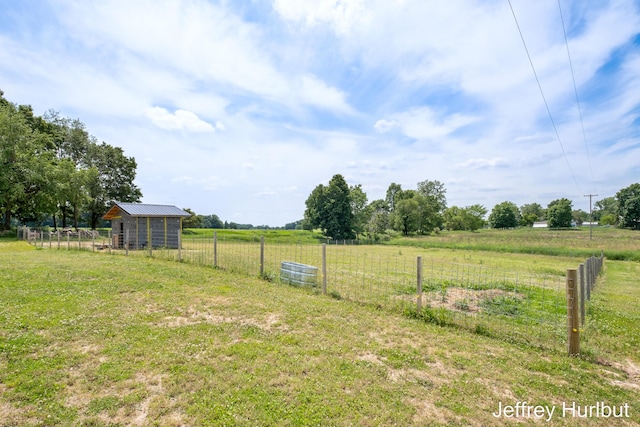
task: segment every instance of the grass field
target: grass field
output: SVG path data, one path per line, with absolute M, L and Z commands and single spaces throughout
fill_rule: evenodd
M 493 417 L 500 405 L 514 405 L 520 401 L 557 408 L 550 425 L 640 425 L 640 341 L 640 290 L 637 284 L 639 262 L 607 261 L 606 275 L 594 293 L 584 334 L 588 352 L 581 358 L 569 358 L 565 354 L 479 335 L 460 328 L 444 328 L 385 310 L 319 295 L 315 292 L 214 269 L 144 257 L 102 256 L 90 252 L 34 250 L 25 242 L 0 241 L 0 425 L 481 425 L 512 424 L 513 419 Z M 529 265 L 540 272 L 557 273 L 580 257 L 553 257 L 485 251 L 435 248 L 428 251 L 436 257 L 479 265 L 499 265 L 516 269 Z M 602 401 L 610 405 L 630 404 L 629 418 L 615 419 L 561 417 L 562 404 L 594 405 Z M 391 250 L 411 258 L 420 248 L 392 247 L 375 250 Z M 531 417 L 518 419 L 526 423 L 536 421 Z

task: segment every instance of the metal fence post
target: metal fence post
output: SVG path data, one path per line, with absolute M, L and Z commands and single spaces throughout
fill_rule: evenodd
M 585 321 L 586 313 L 585 309 L 586 301 L 586 296 L 585 292 L 586 288 L 585 276 L 584 271 L 585 271 L 584 264 L 579 264 L 579 284 L 580 306 L 580 314 L 581 324 L 584 325 Z
M 180 228 L 178 231 L 178 262 L 181 262 L 182 258 L 182 231 Z
M 217 243 L 217 231 L 214 231 L 213 245 L 214 257 L 214 268 L 217 268 L 218 266 L 218 262 Z
M 567 303 L 567 319 L 568 341 L 568 355 L 573 356 L 578 355 L 580 351 L 579 346 L 580 342 L 579 337 L 579 317 L 577 291 L 576 283 L 577 273 L 577 269 L 567 269 L 566 275 Z
M 265 240 L 264 236 L 261 236 L 260 241 L 260 277 L 264 277 L 264 266 L 265 246 Z
M 422 270 L 422 256 L 418 256 L 417 259 L 417 313 L 420 314 L 422 310 L 422 275 L 423 277 Z
M 322 245 L 322 276 L 323 274 L 322 283 L 322 291 L 323 295 L 327 295 L 327 259 L 326 250 L 327 246 L 325 242 Z

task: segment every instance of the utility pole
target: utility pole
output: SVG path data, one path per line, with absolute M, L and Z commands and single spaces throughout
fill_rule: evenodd
M 595 197 L 599 195 L 595 194 L 587 194 L 589 195 L 584 195 L 584 197 L 589 197 L 590 201 L 589 221 L 590 239 L 591 241 L 592 239 L 592 197 Z

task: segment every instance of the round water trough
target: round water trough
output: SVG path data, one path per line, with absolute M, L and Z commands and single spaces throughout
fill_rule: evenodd
M 287 261 L 282 261 L 281 264 L 280 278 L 282 282 L 297 285 L 305 285 L 316 286 L 318 275 L 318 269 L 317 267 L 299 263 Z

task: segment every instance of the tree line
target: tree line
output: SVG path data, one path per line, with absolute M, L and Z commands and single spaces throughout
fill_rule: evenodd
M 509 201 L 496 204 L 487 217 L 488 209 L 480 203 L 463 207 L 447 206 L 445 185 L 436 179 L 418 182 L 415 189 L 403 189 L 400 184 L 390 183 L 385 198 L 369 202 L 361 185 L 348 185 L 343 176 L 336 173 L 327 185 L 320 184 L 314 188 L 305 203 L 304 219 L 295 225 L 304 229 L 319 229 L 326 237 L 340 240 L 361 237 L 378 240 L 388 237 L 390 229 L 404 235 L 427 234 L 444 229 L 474 231 L 487 226 L 494 228 L 510 228 L 531 226 L 538 221 L 547 221 L 549 228 L 563 228 L 581 224 L 590 220 L 590 214 L 580 209 L 574 210 L 572 201 L 566 198 L 560 198 L 549 203 L 545 209 L 538 203 L 526 204 L 520 207 Z M 613 196 L 595 202 L 595 209 L 592 213 L 592 220 L 604 225 L 616 225 L 627 228 L 640 229 L 640 184 L 633 184 Z
M 113 201 L 139 202 L 142 196 L 141 191 L 134 183 L 137 165 L 134 158 L 125 156 L 122 149 L 97 140 L 89 133 L 81 120 L 62 117 L 57 112 L 50 110 L 42 116 L 36 116 L 30 105 L 18 105 L 4 99 L 4 93 L 0 91 L 0 230 L 9 230 L 13 220 L 24 223 L 42 224 L 49 220 L 55 228 L 72 226 L 77 229 L 80 222 L 85 222 L 95 229 Z

